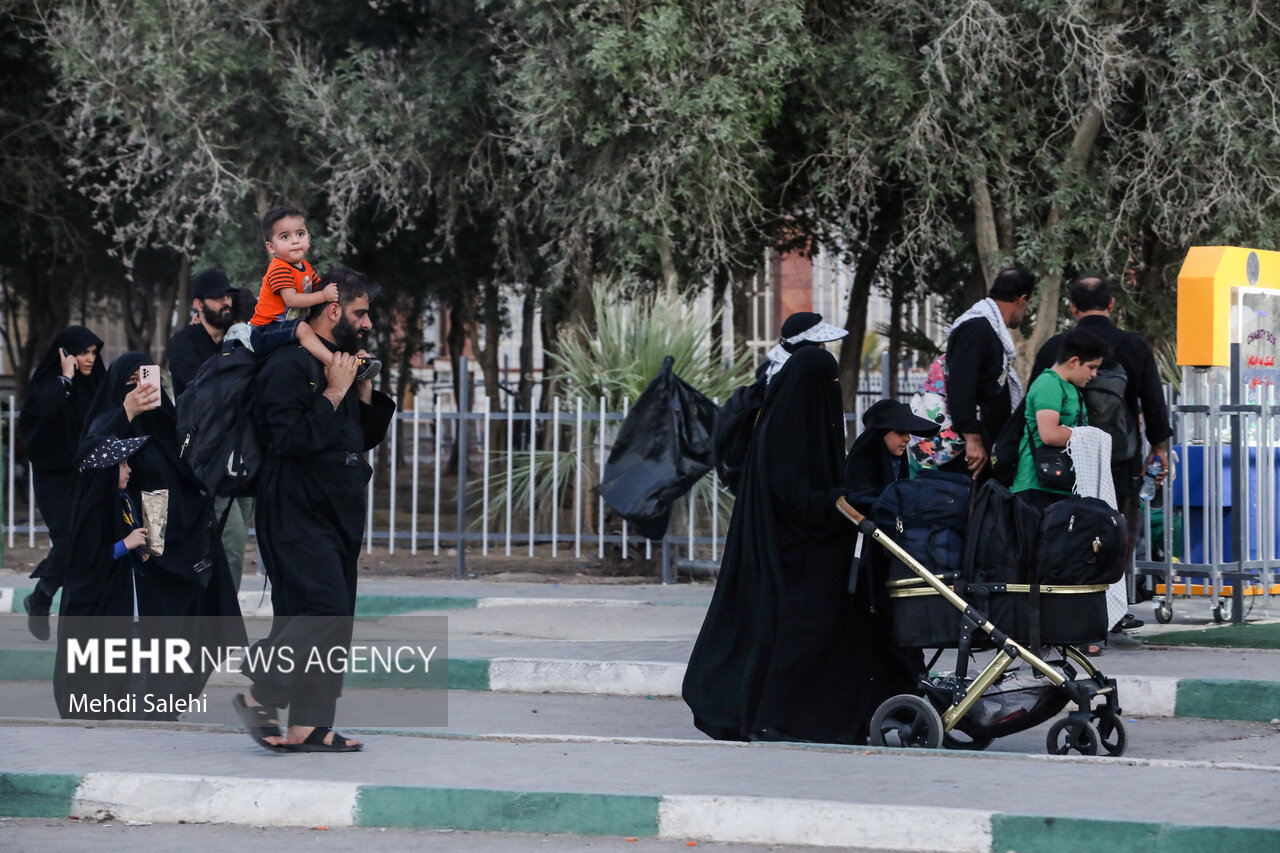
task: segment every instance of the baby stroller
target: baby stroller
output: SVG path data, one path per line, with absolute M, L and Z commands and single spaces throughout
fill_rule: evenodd
M 902 645 L 939 650 L 918 683 L 919 695 L 896 695 L 884 701 L 871 718 L 870 743 L 882 746 L 984 750 L 994 739 L 1032 728 L 1058 715 L 1070 703 L 1076 708 L 1050 726 L 1045 740 L 1048 754 L 1123 755 L 1127 743 L 1115 680 L 1106 678 L 1073 643 L 1090 639 L 1088 632 L 1105 629 L 1105 584 L 970 582 L 954 571 L 938 576 L 841 497 L 837 504 L 840 512 L 855 523 L 863 536 L 880 544 L 897 562 L 888 582 L 897 638 Z M 957 648 L 957 664 L 953 674 L 929 674 L 932 666 L 946 648 Z M 990 663 L 975 676 L 968 676 L 970 652 L 986 648 L 998 651 Z M 1044 652 L 1032 650 L 1031 636 L 1045 639 Z M 973 596 L 982 608 L 974 606 L 959 593 Z M 1007 622 L 1010 633 L 1001 630 L 994 622 Z M 1020 659 L 1028 668 L 1010 669 Z

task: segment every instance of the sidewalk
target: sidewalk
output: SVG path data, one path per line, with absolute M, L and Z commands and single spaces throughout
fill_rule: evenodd
M 711 584 L 650 585 L 550 584 L 362 577 L 358 611 L 357 638 L 413 638 L 425 618 L 448 619 L 451 688 L 508 692 L 557 692 L 602 695 L 678 696 L 684 669 L 712 592 Z M 1267 721 L 1280 717 L 1280 651 L 1192 648 L 1113 647 L 1094 661 L 1105 674 L 1119 678 L 1124 712 L 1138 716 L 1178 716 Z M 52 665 L 52 645 L 35 641 L 23 628 L 20 600 L 28 587 L 0 588 L 0 613 L 6 601 L 17 602 L 18 613 L 0 617 L 0 681 L 45 678 Z M 263 636 L 269 627 L 270 603 L 256 576 L 248 577 L 241 598 L 251 636 Z M 1137 636 L 1156 644 L 1161 632 L 1213 624 L 1186 611 L 1170 625 L 1156 625 L 1147 605 L 1135 605 L 1132 612 L 1148 621 Z M 949 669 L 953 655 L 945 653 L 935 668 Z M 0 573 L 0 584 L 17 582 L 12 573 Z M 416 686 L 410 682 L 382 686 Z
M 668 741 L 614 742 L 505 738 L 378 737 L 362 753 L 336 756 L 266 754 L 239 735 L 107 728 L 12 728 L 0 778 L 0 812 L 6 815 L 202 822 L 228 822 L 252 825 L 434 827 L 909 850 L 977 851 L 1123 849 L 1137 845 L 1148 851 L 1275 849 L 1280 842 L 1280 813 L 1268 808 L 1231 809 L 1241 791 L 1271 791 L 1280 781 L 1280 770 L 1246 765 L 1222 766 L 1211 773 L 1189 763 L 791 746 Z M 1135 791 L 1159 791 L 1161 796 L 1135 799 Z M 1186 808 L 1191 803 L 1216 803 L 1213 809 Z
M 21 611 L 0 618 L 0 706 L 11 703 L 0 766 L 0 815 L 260 824 L 265 825 L 451 828 L 904 850 L 1022 851 L 1142 848 L 1145 852 L 1280 849 L 1280 809 L 1235 806 L 1243 792 L 1271 792 L 1280 784 L 1280 766 L 1248 763 L 1272 755 L 1271 739 L 1251 750 L 1247 739 L 1210 761 L 1050 756 L 1009 752 L 902 751 L 806 745 L 716 743 L 693 732 L 678 701 L 659 709 L 647 697 L 675 697 L 711 592 L 710 585 L 578 585 L 362 578 L 357 639 L 414 639 L 431 620 L 448 620 L 449 688 L 466 691 L 477 724 L 543 709 L 547 718 L 538 734 L 449 733 L 382 729 L 363 734 L 368 749 L 353 755 L 272 755 L 228 727 L 229 694 L 243 684 L 238 675 L 216 676 L 209 688 L 223 716 L 204 725 L 33 723 L 30 713 L 45 706 L 53 646 L 30 638 Z M 1110 648 L 1097 662 L 1105 674 L 1118 676 L 1125 717 L 1215 717 L 1268 721 L 1280 715 L 1280 653 L 1253 650 Z M 426 693 L 368 688 L 422 686 L 411 682 L 369 684 L 351 675 L 349 703 L 414 705 Z M 678 713 L 675 740 L 627 734 L 616 713 L 638 721 Z M 605 735 L 570 735 L 569 720 L 588 716 Z M 250 608 L 249 635 L 266 634 L 269 614 Z M 1043 731 L 1026 733 L 1027 751 L 1042 749 Z M 251 576 L 242 600 L 256 604 L 262 597 Z M 1250 736 L 1275 738 L 1271 728 L 1253 726 Z

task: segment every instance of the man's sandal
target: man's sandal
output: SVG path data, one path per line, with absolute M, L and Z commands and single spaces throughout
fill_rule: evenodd
M 275 753 L 282 753 L 290 751 L 286 745 L 270 743 L 265 738 L 270 737 L 283 737 L 274 708 L 265 705 L 249 706 L 246 702 L 243 694 L 237 694 L 231 703 L 243 722 L 250 737 L 259 745 Z
M 361 751 L 363 744 L 355 743 L 328 727 L 317 726 L 307 737 L 303 742 L 296 744 L 289 744 L 285 747 L 292 752 L 352 752 Z M 332 731 L 332 738 L 331 743 L 325 744 L 325 738 Z

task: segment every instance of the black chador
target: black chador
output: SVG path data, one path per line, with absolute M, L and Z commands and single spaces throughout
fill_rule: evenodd
M 843 413 L 836 361 L 831 354 L 812 345 L 797 349 L 770 382 L 742 473 L 716 589 L 688 666 L 682 692 L 700 730 L 716 739 L 747 740 L 799 739 L 826 742 L 851 742 L 865 738 L 865 721 L 858 720 L 857 693 L 850 673 L 855 653 L 847 588 L 856 529 L 836 511 L 835 500 L 846 493 L 842 480 L 844 449 Z
M 363 455 L 383 439 L 396 410 L 393 401 L 375 390 L 370 404 L 362 403 L 355 383 L 336 410 L 323 393 L 328 384 L 317 361 L 300 347 L 289 347 L 270 354 L 256 378 L 257 409 L 268 447 L 259 478 L 256 524 L 262 564 L 270 581 L 274 617 L 270 635 L 258 643 L 261 659 L 278 647 L 277 659 L 292 657 L 296 667 L 252 672 L 254 698 L 263 705 L 290 707 L 289 726 L 331 726 L 342 684 L 342 673 L 309 671 L 303 666 L 316 648 L 327 661 L 330 648 L 349 647 L 357 584 L 357 560 L 365 526 L 365 489 L 372 472 Z
M 81 435 L 91 403 L 106 374 L 100 356 L 102 341 L 91 331 L 81 326 L 70 326 L 59 333 L 30 378 L 21 406 L 19 433 L 33 471 L 33 486 L 36 504 L 49 532 L 52 547 L 30 577 L 38 579 L 37 587 L 26 603 L 32 630 L 41 640 L 48 638 L 48 612 L 52 597 L 62 582 L 70 539 L 76 475 L 75 462 Z M 95 351 L 91 370 L 86 374 L 76 367 L 69 378 L 62 373 L 62 355 L 77 356 L 91 349 Z
M 163 555 L 150 557 L 136 581 L 136 593 L 140 630 L 145 638 L 179 636 L 191 643 L 198 660 L 204 661 L 203 649 L 244 645 L 247 641 L 236 595 L 222 550 L 211 546 L 216 542 L 216 523 L 212 500 L 180 456 L 173 403 L 162 390 L 160 407 L 137 415 L 130 421 L 124 406 L 125 396 L 134 389 L 138 367 L 151 361 L 141 353 L 126 352 L 113 361 L 89 412 L 84 446 L 96 445 L 103 437 L 149 439 L 129 461 L 132 471 L 128 492 L 139 509 L 141 491 L 168 490 L 168 516 Z M 67 569 L 86 576 L 73 589 L 69 575 L 61 612 L 89 607 L 102 614 L 123 615 L 129 612 L 120 584 L 100 585 L 101 575 L 92 570 L 97 558 L 76 554 L 76 567 Z M 150 688 L 158 693 L 199 694 L 211 672 L 207 667 L 192 667 L 197 670 L 190 677 L 153 680 Z

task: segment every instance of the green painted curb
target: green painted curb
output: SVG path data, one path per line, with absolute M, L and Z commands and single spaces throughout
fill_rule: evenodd
M 1174 716 L 1267 722 L 1280 716 L 1280 682 L 1221 679 L 1180 679 L 1177 684 L 1176 702 Z
M 35 649 L 0 649 L 0 681 L 51 681 L 55 666 L 56 654 L 53 650 Z
M 386 786 L 360 786 L 357 791 L 356 826 L 422 829 L 443 828 L 490 831 L 641 837 L 656 837 L 660 797 L 612 794 L 526 792 Z
M 374 621 L 389 616 L 420 611 L 462 609 L 475 609 L 478 605 L 478 597 L 427 596 L 367 595 L 357 597 L 355 612 L 355 618 L 359 620 Z
M 0 772 L 0 815 L 7 817 L 64 818 L 70 814 L 73 799 L 83 777 L 79 775 L 64 774 Z
M 1160 823 L 1116 821 L 1097 819 L 1039 817 L 996 814 L 992 816 L 992 853 L 1095 853 L 1102 850 L 1139 850 L 1143 853 L 1252 853 L 1256 851 L 1280 848 L 1280 829 L 1215 826 L 1195 826 Z
M 1245 623 L 1238 625 L 1233 624 L 1200 629 L 1175 631 L 1153 635 L 1144 641 L 1149 646 L 1185 646 L 1254 649 L 1280 649 L 1280 623 Z

